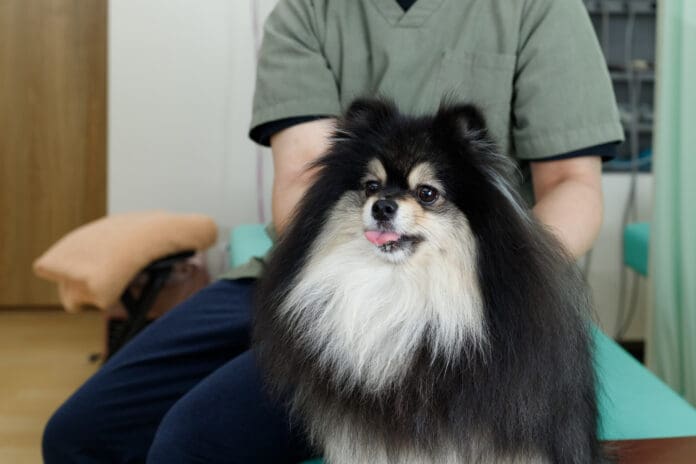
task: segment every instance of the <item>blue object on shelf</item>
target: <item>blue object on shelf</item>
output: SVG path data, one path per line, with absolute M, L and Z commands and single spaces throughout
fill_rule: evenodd
M 633 162 L 630 158 L 622 157 L 618 157 L 603 163 L 603 170 L 607 172 L 630 172 L 632 169 Z M 652 149 L 647 149 L 640 152 L 635 162 L 639 172 L 652 172 Z
M 624 231 L 624 264 L 644 276 L 648 276 L 649 239 L 650 233 L 650 228 L 648 223 L 633 223 L 627 225 Z

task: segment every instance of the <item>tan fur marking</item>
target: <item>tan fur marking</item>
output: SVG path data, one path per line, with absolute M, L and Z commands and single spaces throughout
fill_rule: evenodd
M 371 160 L 368 164 L 368 178 L 373 177 L 378 180 L 383 184 L 385 184 L 387 179 L 387 174 L 385 168 L 379 160 L 375 158 Z
M 437 179 L 436 173 L 430 163 L 424 162 L 415 166 L 411 171 L 408 177 L 409 188 L 413 190 L 420 185 L 429 185 L 436 188 L 441 191 L 443 190 L 443 186 Z

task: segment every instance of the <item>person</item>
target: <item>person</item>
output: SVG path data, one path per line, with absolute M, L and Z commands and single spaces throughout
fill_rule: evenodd
M 326 150 L 335 118 L 355 96 L 381 95 L 393 98 L 403 111 L 415 113 L 434 111 L 442 98 L 472 101 L 482 107 L 501 150 L 515 157 L 529 175 L 528 192 L 535 215 L 552 229 L 575 257 L 587 252 L 598 233 L 602 216 L 601 161 L 623 137 L 608 72 L 582 0 L 350 0 L 281 0 L 267 19 L 259 61 L 250 137 L 272 148 L 275 172 L 272 211 L 276 231 L 282 234 L 292 210 L 313 178 L 304 167 Z M 296 463 L 315 454 L 281 403 L 267 398 L 249 343 L 250 299 L 259 268 L 252 263 L 216 282 L 162 317 L 124 347 L 55 412 L 44 430 L 43 453 L 46 463 L 237 463 Z

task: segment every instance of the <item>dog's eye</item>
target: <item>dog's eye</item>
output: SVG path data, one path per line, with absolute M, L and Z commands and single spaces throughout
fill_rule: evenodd
M 379 182 L 373 180 L 371 181 L 367 181 L 365 184 L 365 192 L 367 196 L 368 196 L 372 195 L 376 193 L 380 190 L 381 186 Z
M 425 204 L 430 204 L 436 201 L 439 196 L 439 192 L 434 188 L 430 186 L 426 185 L 418 186 L 417 192 L 417 196 L 420 201 Z

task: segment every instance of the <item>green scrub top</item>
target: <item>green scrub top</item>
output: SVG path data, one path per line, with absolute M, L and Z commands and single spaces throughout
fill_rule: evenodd
M 355 97 L 380 95 L 392 98 L 406 113 L 419 114 L 435 111 L 443 97 L 476 103 L 482 108 L 501 151 L 522 160 L 539 159 L 623 139 L 623 133 L 607 68 L 586 10 L 581 0 L 419 0 L 406 12 L 393 0 L 280 0 L 266 22 L 258 66 L 251 127 L 287 117 L 311 115 L 338 115 Z
M 522 162 L 550 157 L 597 145 L 623 140 L 623 133 L 607 68 L 587 12 L 581 0 L 418 0 L 405 13 L 395 0 L 280 0 L 266 21 L 258 65 L 251 128 L 283 118 L 312 115 L 339 115 L 355 97 L 379 95 L 393 99 L 402 111 L 416 115 L 435 111 L 443 98 L 477 104 L 484 112 L 492 135 L 502 151 Z M 253 277 L 262 268 L 258 262 L 233 272 L 228 277 Z

